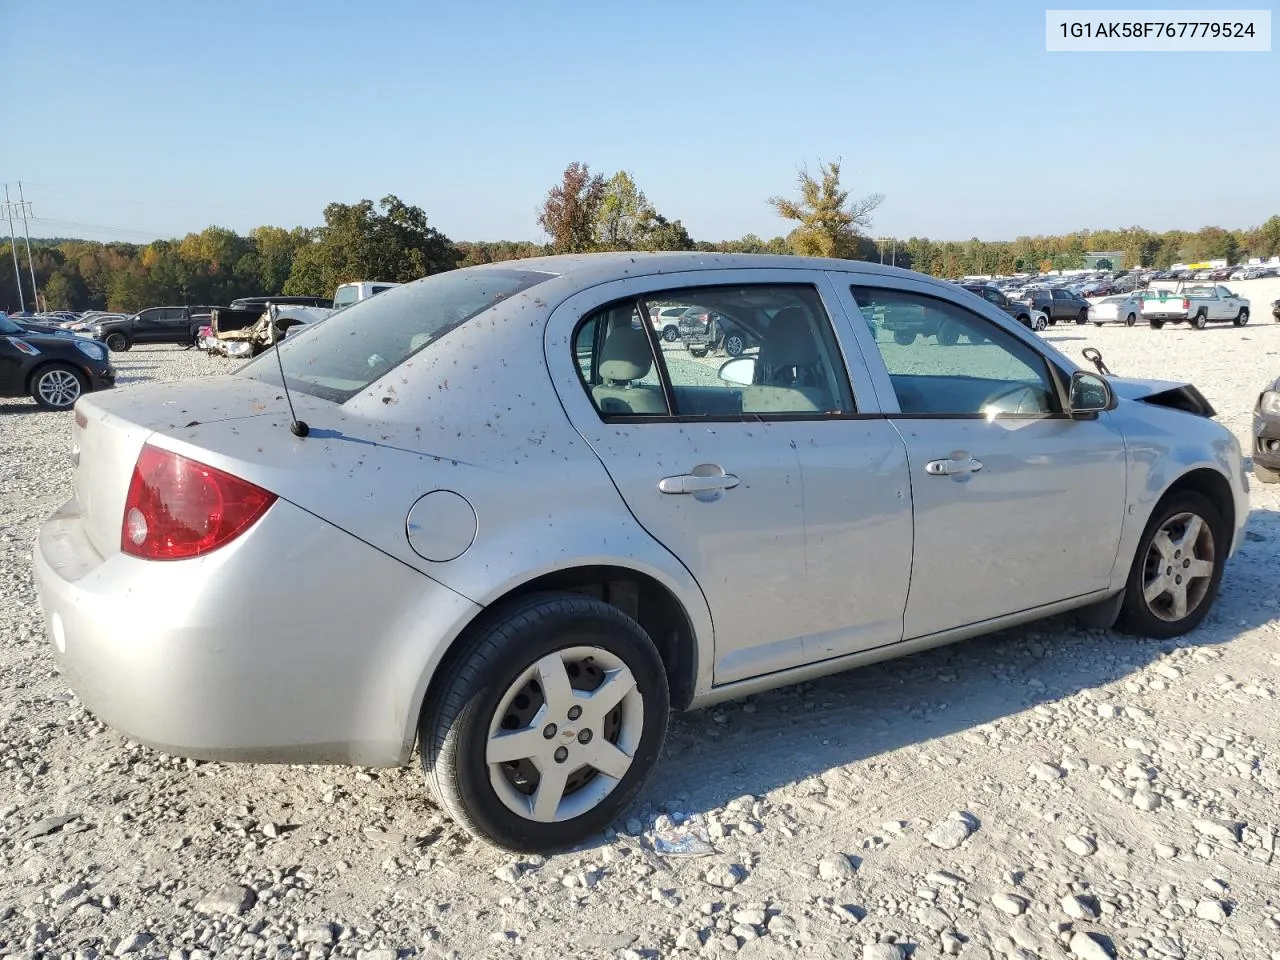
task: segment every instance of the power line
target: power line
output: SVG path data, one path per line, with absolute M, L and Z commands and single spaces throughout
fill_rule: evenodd
M 10 202 L 8 184 L 5 184 L 5 209 L 9 223 L 11 242 L 11 252 L 13 257 L 15 280 L 17 285 L 21 312 L 25 313 L 25 301 L 19 264 L 16 249 L 16 239 L 14 234 L 13 215 L 14 204 Z
M 150 240 L 166 238 L 166 234 L 162 232 L 142 230 L 106 225 L 92 224 L 46 217 L 32 217 L 33 222 L 40 223 L 61 228 L 69 228 L 93 232 L 123 235 Z

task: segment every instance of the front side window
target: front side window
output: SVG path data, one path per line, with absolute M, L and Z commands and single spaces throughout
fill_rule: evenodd
M 876 332 L 876 343 L 889 374 L 902 414 L 950 416 L 1050 415 L 1061 412 L 1057 391 L 1044 358 L 1028 345 L 998 325 L 948 300 L 900 290 L 853 286 L 852 295 L 864 313 L 869 307 L 888 319 Z
M 286 338 L 277 348 L 289 378 L 290 388 L 342 404 L 419 352 L 507 298 L 551 278 L 552 274 L 527 270 L 485 269 L 443 272 L 358 302 L 310 327 L 304 336 Z M 280 385 L 278 359 L 266 353 L 240 370 L 237 375 Z
M 855 412 L 853 399 L 828 316 L 815 289 L 809 286 L 783 284 L 686 288 L 620 301 L 596 311 L 581 322 L 574 339 L 576 361 L 585 388 L 602 417 L 678 417 L 731 419 L 757 419 L 775 417 L 809 418 Z M 659 315 L 683 316 L 680 340 L 660 342 L 637 322 L 637 317 L 651 315 L 648 300 L 666 303 Z

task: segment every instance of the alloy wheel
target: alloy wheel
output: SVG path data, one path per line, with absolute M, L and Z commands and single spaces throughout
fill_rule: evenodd
M 504 692 L 490 722 L 485 756 L 490 783 L 501 802 L 518 817 L 541 822 L 560 822 L 578 817 L 594 808 L 616 787 L 631 767 L 644 728 L 644 703 L 631 671 L 619 657 L 599 647 L 574 647 L 550 652 L 523 671 Z
M 1216 547 L 1211 526 L 1195 513 L 1185 512 L 1174 515 L 1163 524 L 1152 540 L 1145 561 L 1143 576 L 1143 594 L 1147 607 L 1154 616 L 1167 622 L 1176 622 L 1184 619 L 1198 608 L 1207 594 L 1215 571 Z
M 36 389 L 40 397 L 48 406 L 56 408 L 67 408 L 73 405 L 83 391 L 78 378 L 68 370 L 54 369 L 41 374 L 37 381 Z

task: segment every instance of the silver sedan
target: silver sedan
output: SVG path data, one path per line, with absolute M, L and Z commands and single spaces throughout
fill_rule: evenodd
M 80 399 L 73 415 L 74 492 L 41 529 L 33 561 L 50 640 L 67 680 L 89 709 L 133 738 L 177 755 L 237 761 L 406 765 L 419 744 L 426 780 L 439 805 L 474 833 L 511 850 L 551 850 L 575 843 L 615 821 L 642 788 L 662 749 L 670 708 L 690 709 L 1073 610 L 1097 626 L 1168 638 L 1194 629 L 1209 611 L 1249 513 L 1241 450 L 1200 393 L 1186 384 L 1128 380 L 1088 372 L 1001 311 L 941 281 L 890 267 L 839 260 L 691 254 L 587 255 L 503 263 L 439 274 L 382 294 L 296 334 L 228 377 L 136 387 Z M 669 348 L 646 318 L 653 303 L 698 306 L 730 318 L 759 343 L 758 353 L 721 361 Z M 923 333 L 904 344 L 876 316 Z

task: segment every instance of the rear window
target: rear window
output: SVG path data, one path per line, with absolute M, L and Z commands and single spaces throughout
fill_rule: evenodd
M 399 287 L 357 303 L 285 339 L 278 347 L 290 388 L 342 404 L 428 346 L 471 319 L 513 295 L 551 278 L 553 274 L 520 270 L 484 269 L 450 271 Z M 281 381 L 277 359 L 268 351 L 242 368 L 238 375 L 279 385 Z

